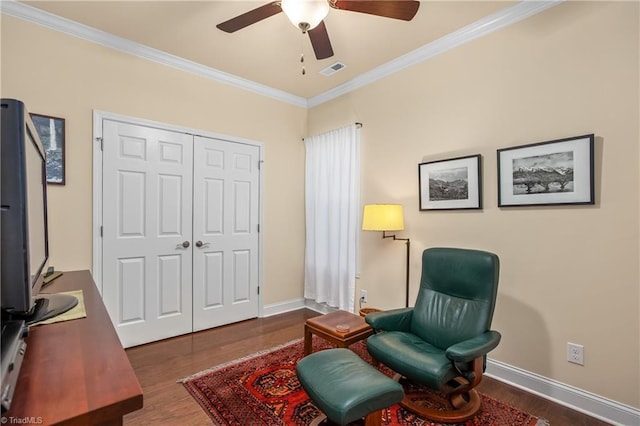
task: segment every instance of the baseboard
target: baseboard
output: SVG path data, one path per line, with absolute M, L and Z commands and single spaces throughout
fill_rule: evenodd
M 640 425 L 640 410 L 636 408 L 613 401 L 597 395 L 545 377 L 509 365 L 496 360 L 488 359 L 486 375 L 495 379 L 501 381 L 590 416 L 612 424 L 621 426 Z
M 305 308 L 305 302 L 302 298 L 263 306 L 261 317 L 267 317 L 292 311 Z
M 261 317 L 267 317 L 304 308 L 309 309 L 324 314 L 336 310 L 335 308 L 328 307 L 327 305 L 318 303 L 312 300 L 302 298 L 274 304 L 266 305 L 263 308 Z
M 325 304 L 321 304 L 309 299 L 305 299 L 305 307 L 314 311 L 325 314 L 331 312 L 338 310 L 337 308 L 332 308 Z

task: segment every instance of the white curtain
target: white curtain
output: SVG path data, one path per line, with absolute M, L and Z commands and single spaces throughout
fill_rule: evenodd
M 306 217 L 305 282 L 305 297 L 352 313 L 354 309 L 355 280 L 357 271 L 357 253 L 360 218 L 360 153 L 359 126 L 352 125 L 347 127 L 332 131 L 316 136 L 305 138 L 306 166 L 305 197 Z

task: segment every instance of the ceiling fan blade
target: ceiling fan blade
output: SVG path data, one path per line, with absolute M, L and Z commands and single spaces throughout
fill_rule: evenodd
M 217 25 L 217 28 L 228 33 L 232 33 L 283 11 L 278 0 L 264 5 L 240 15 Z
M 311 43 L 313 47 L 316 58 L 319 60 L 328 58 L 334 55 L 334 54 L 324 21 L 321 21 L 319 25 L 312 29 L 308 31 Z
M 335 0 L 330 2 L 331 6 L 337 9 L 357 12 L 375 15 L 384 17 L 410 21 L 414 17 L 418 10 L 420 5 L 420 1 L 410 0 L 344 0 Z

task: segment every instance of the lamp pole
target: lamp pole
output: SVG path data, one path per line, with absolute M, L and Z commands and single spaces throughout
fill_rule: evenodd
M 406 278 L 405 301 L 405 307 L 409 307 L 409 292 L 410 278 L 409 274 L 410 260 L 410 238 L 397 238 L 395 234 L 391 235 L 386 235 L 386 231 L 383 231 L 383 235 L 382 238 L 393 238 L 394 241 L 406 241 Z

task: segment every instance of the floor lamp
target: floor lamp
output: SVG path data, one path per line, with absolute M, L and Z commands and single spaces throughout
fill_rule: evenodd
M 402 205 L 394 204 L 369 204 L 364 206 L 362 229 L 366 231 L 383 231 L 382 238 L 393 238 L 393 240 L 406 241 L 406 284 L 405 297 L 406 301 L 405 306 L 409 307 L 409 271 L 410 249 L 410 238 L 397 238 L 395 234 L 391 235 L 386 234 L 387 231 L 404 231 L 403 210 Z

